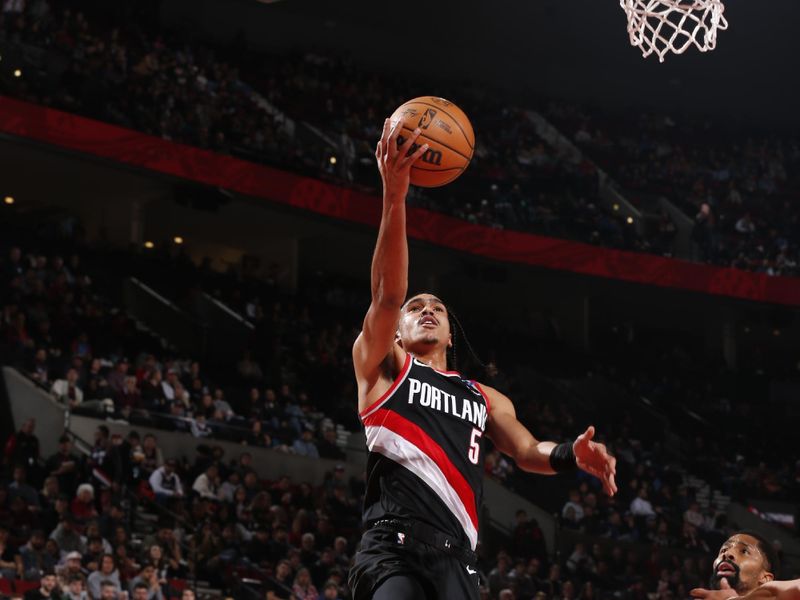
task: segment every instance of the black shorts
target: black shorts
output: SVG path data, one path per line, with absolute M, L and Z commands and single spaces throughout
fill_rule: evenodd
M 426 590 L 426 600 L 479 600 L 479 577 L 475 565 L 467 565 L 456 558 L 426 544 L 408 539 L 402 534 L 394 530 L 379 527 L 375 527 L 365 532 L 362 541 L 361 550 L 356 554 L 354 564 L 349 576 L 349 584 L 353 594 L 353 600 L 370 600 L 377 587 L 388 578 L 395 575 L 413 575 Z

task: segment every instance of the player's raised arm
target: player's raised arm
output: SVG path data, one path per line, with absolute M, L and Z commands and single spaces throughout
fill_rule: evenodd
M 491 387 L 483 386 L 483 390 L 489 398 L 491 409 L 487 428 L 489 437 L 500 451 L 514 459 L 519 468 L 525 471 L 542 474 L 553 474 L 576 466 L 600 479 L 606 492 L 613 496 L 618 489 L 615 482 L 616 468 L 616 459 L 608 453 L 604 445 L 593 441 L 594 427 L 590 427 L 571 444 L 566 443 L 560 444 L 547 441 L 539 441 L 517 420 L 514 406 L 509 398 Z
M 419 130 L 406 137 L 398 147 L 398 142 L 402 129 L 400 121 L 393 126 L 387 118 L 384 124 L 382 136 L 376 147 L 376 157 L 383 184 L 383 205 L 381 222 L 371 268 L 371 303 L 363 323 L 362 331 L 355 342 L 353 350 L 354 366 L 359 386 L 359 398 L 364 398 L 380 377 L 380 365 L 392 349 L 401 310 L 407 292 L 408 276 L 408 249 L 406 235 L 406 196 L 408 191 L 411 165 L 428 149 L 427 143 L 408 154 L 419 134 Z

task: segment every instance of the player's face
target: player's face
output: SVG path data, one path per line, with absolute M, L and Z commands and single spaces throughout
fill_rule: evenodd
M 713 565 L 711 580 L 711 587 L 719 590 L 722 577 L 727 579 L 729 585 L 741 595 L 748 593 L 764 583 L 772 580 L 774 576 L 767 568 L 766 558 L 760 549 L 758 539 L 745 534 L 736 534 L 730 538 L 723 544 Z
M 421 294 L 411 298 L 403 307 L 398 328 L 399 339 L 406 351 L 412 351 L 415 345 L 432 346 L 442 344 L 447 347 L 452 346 L 449 318 L 446 307 L 440 299 L 430 294 Z

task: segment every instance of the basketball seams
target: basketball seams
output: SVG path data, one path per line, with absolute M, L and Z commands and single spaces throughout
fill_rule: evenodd
M 464 129 L 456 118 L 446 110 L 442 108 L 438 105 L 427 102 L 421 101 L 418 98 L 407 102 L 402 105 L 398 108 L 411 104 L 420 104 L 439 110 L 449 117 L 458 127 L 462 133 L 467 144 L 474 153 L 474 147 Z M 473 132 L 473 138 L 474 136 L 474 130 Z M 471 161 L 471 156 L 469 158 Z
M 452 176 L 444 181 L 437 183 L 433 185 L 428 184 L 426 187 L 432 188 L 433 187 L 441 187 L 452 182 L 463 173 L 466 167 L 459 167 L 451 168 L 443 170 L 427 169 L 419 167 L 413 166 L 411 168 L 412 172 L 415 169 L 422 171 L 440 173 L 448 171 L 456 171 Z
M 460 156 L 465 159 L 468 164 L 471 160 L 471 156 L 467 156 L 454 148 L 436 139 L 425 136 L 423 132 L 420 137 L 430 141 L 439 145 Z M 412 129 L 403 124 L 402 129 L 413 133 L 415 129 Z M 450 170 L 448 169 L 440 169 L 443 170 Z

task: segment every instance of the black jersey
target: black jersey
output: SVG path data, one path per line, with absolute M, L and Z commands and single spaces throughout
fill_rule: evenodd
M 482 499 L 482 481 L 484 469 L 483 440 L 490 408 L 488 399 L 477 382 L 462 379 L 458 373 L 439 371 L 407 355 L 402 371 L 385 394 L 360 414 L 365 429 L 369 453 L 364 513 L 364 522 L 369 523 L 380 519 L 395 518 L 422 521 L 450 535 L 472 549 L 476 548 L 478 533 L 478 514 Z

